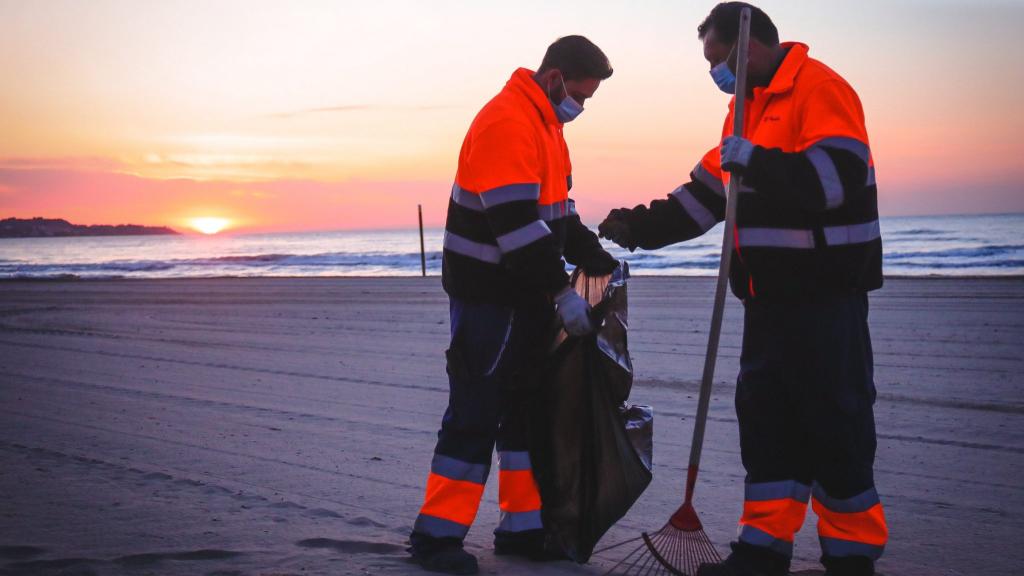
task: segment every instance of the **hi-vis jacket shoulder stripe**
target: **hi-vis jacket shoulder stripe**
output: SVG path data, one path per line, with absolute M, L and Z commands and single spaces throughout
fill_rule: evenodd
M 533 79 L 531 70 L 519 69 L 512 76 L 503 90 L 477 114 L 464 140 L 449 203 L 444 244 L 443 283 L 448 294 L 465 299 L 508 303 L 527 293 L 555 293 L 569 283 L 562 258 L 572 262 L 578 253 L 600 247 L 596 237 L 580 223 L 573 202 L 568 196 L 572 181 L 568 150 L 562 135 L 562 128 L 545 93 Z
M 809 57 L 807 45 L 787 42 L 785 58 L 768 86 L 755 88 L 746 105 L 747 129 L 743 136 L 756 145 L 741 179 L 737 208 L 736 249 L 732 255 L 731 286 L 738 298 L 807 299 L 830 294 L 872 290 L 881 286 L 881 234 L 878 217 L 875 171 L 861 104 L 852 87 L 829 67 Z M 640 248 L 652 249 L 698 236 L 724 218 L 724 194 L 730 175 L 721 171 L 719 146 L 713 147 L 690 174 L 690 181 L 675 189 L 666 199 L 626 211 L 625 217 Z M 722 138 L 731 134 L 732 104 L 723 125 Z

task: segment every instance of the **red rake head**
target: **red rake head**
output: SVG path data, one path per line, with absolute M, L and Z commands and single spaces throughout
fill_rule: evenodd
M 685 497 L 683 503 L 660 530 L 652 534 L 642 533 L 642 543 L 611 568 L 606 574 L 657 576 L 664 574 L 675 576 L 694 576 L 702 564 L 713 564 L 721 562 L 721 557 L 705 532 L 694 508 L 692 502 L 697 475 L 697 467 L 692 465 L 688 471 Z M 601 550 L 603 551 L 618 547 L 621 543 Z
M 692 504 L 690 501 L 686 501 L 670 518 L 669 523 L 675 528 L 684 532 L 694 532 L 702 530 L 702 525 Z
M 676 512 L 672 516 L 669 521 L 672 526 L 681 531 L 688 532 L 694 532 L 702 530 L 702 525 L 692 504 L 693 496 L 698 473 L 698 467 L 692 464 L 687 471 L 687 479 L 685 493 L 684 502 Z
M 701 565 L 721 563 L 721 557 L 705 532 L 691 503 L 686 501 L 660 530 L 652 534 L 645 533 L 641 535 L 642 543 L 630 552 L 608 571 L 605 576 L 613 575 L 626 576 L 694 576 Z

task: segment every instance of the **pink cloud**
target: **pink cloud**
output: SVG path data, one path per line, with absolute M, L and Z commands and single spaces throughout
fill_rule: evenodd
M 58 157 L 54 158 L 40 157 L 9 157 L 0 159 L 0 169 L 22 170 L 29 169 L 39 170 L 43 169 L 60 170 L 83 170 L 116 171 L 125 169 L 126 165 L 115 159 L 100 157 Z

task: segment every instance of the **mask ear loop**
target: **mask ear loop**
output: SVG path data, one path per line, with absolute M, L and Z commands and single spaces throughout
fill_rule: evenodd
M 565 87 L 564 78 L 560 70 L 559 73 L 559 77 L 563 87 L 564 97 L 557 102 L 559 105 L 568 95 L 567 88 Z M 551 97 L 551 83 L 549 79 L 547 90 L 547 94 L 550 100 L 555 101 Z
M 736 61 L 735 63 L 736 49 L 737 45 L 734 43 L 724 62 L 729 70 L 735 75 L 736 73 Z
M 560 72 L 559 76 L 563 87 L 564 95 L 563 101 L 567 98 L 572 98 L 568 93 L 567 87 L 566 87 L 564 79 L 564 75 Z M 575 102 L 578 107 L 582 110 L 583 106 L 581 105 L 573 98 L 573 102 Z

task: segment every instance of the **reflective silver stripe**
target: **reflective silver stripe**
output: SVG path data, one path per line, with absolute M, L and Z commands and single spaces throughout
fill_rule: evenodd
M 820 485 L 815 483 L 813 490 L 813 495 L 816 501 L 832 512 L 845 513 L 855 513 L 864 512 L 881 503 L 876 490 L 872 488 L 850 498 L 844 499 L 831 498 Z
M 499 466 L 500 470 L 509 471 L 518 471 L 531 470 L 531 463 L 529 453 L 525 451 L 499 451 Z
M 553 221 L 576 213 L 574 202 L 570 200 L 566 200 L 547 205 L 538 205 L 538 211 L 541 219 L 547 221 Z
M 539 205 L 538 210 L 541 220 L 550 221 L 576 214 L 575 203 L 571 198 L 567 200 L 548 205 Z M 483 212 L 485 208 L 484 201 L 481 196 L 468 191 L 455 184 L 452 189 L 451 197 L 455 203 L 465 208 L 478 212 Z M 491 198 L 486 198 L 487 207 L 498 205 L 504 202 L 492 202 Z M 516 193 L 509 193 L 502 198 L 510 198 Z M 506 202 L 525 198 L 513 198 L 503 200 Z M 539 193 L 530 197 L 535 200 L 539 198 Z M 514 185 L 518 186 L 537 186 L 535 185 Z
M 539 184 L 513 184 L 495 188 L 481 193 L 479 197 L 485 209 L 491 208 L 499 205 L 511 202 L 528 200 L 533 201 L 538 201 L 540 194 L 540 188 Z
M 725 198 L 725 189 L 721 180 L 715 177 L 703 167 L 702 163 L 698 163 L 692 172 L 695 179 L 711 189 L 715 193 L 720 196 Z
M 783 481 L 760 483 L 751 483 L 745 485 L 745 500 L 750 501 L 762 501 L 782 499 L 791 499 L 803 503 L 807 503 L 811 494 L 811 487 L 795 481 L 790 480 Z
M 831 158 L 825 150 L 816 146 L 808 149 L 805 153 L 817 172 L 825 196 L 825 207 L 829 209 L 839 207 L 843 202 L 843 187 L 837 170 Z
M 840 557 L 853 556 L 865 556 L 874 560 L 880 559 L 884 551 L 884 546 L 878 546 L 864 543 L 825 537 L 819 537 L 821 548 L 824 554 L 828 556 Z
M 869 161 L 870 154 L 868 146 L 864 143 L 854 138 L 846 137 L 828 137 L 820 140 L 814 143 L 813 147 L 829 147 L 844 150 L 857 155 L 866 165 Z
M 815 248 L 812 230 L 792 229 L 758 228 L 738 228 L 739 244 L 741 250 L 745 247 L 767 247 L 790 248 Z
M 678 201 L 687 213 L 697 224 L 702 232 L 706 232 L 717 223 L 717 219 L 689 190 L 684 184 L 673 191 L 670 195 Z
M 522 247 L 551 234 L 551 230 L 543 220 L 536 220 L 528 224 L 496 238 L 502 252 L 507 253 Z
M 535 511 L 519 512 L 509 512 L 501 511 L 500 516 L 500 521 L 497 530 L 505 532 L 520 532 L 530 530 L 543 529 L 540 509 Z
M 768 247 L 810 249 L 816 247 L 812 230 L 794 229 L 756 228 L 740 228 L 738 232 L 740 248 L 747 247 Z M 879 220 L 858 224 L 824 227 L 823 231 L 827 245 L 833 246 L 866 243 L 880 238 L 880 227 Z
M 460 524 L 456 522 L 424 514 L 420 514 L 417 518 L 414 524 L 414 531 L 438 538 L 451 537 L 461 539 L 465 537 L 469 530 L 469 526 Z
M 479 195 L 467 191 L 454 183 L 451 195 L 453 201 L 457 204 L 472 211 L 482 212 L 485 209 Z
M 792 557 L 793 547 L 793 543 L 779 539 L 759 529 L 749 525 L 741 525 L 738 539 L 749 544 L 770 549 L 786 557 Z
M 502 255 L 501 250 L 498 246 L 480 243 L 465 238 L 446 230 L 443 245 L 444 249 L 485 262 L 496 264 L 500 262 Z
M 852 225 L 824 227 L 824 233 L 827 244 L 832 245 L 844 245 L 870 242 L 880 238 L 880 225 L 878 220 L 870 222 Z
M 431 464 L 431 472 L 452 480 L 467 481 L 479 484 L 485 484 L 489 471 L 489 465 L 464 462 L 450 457 L 439 454 L 435 454 Z

